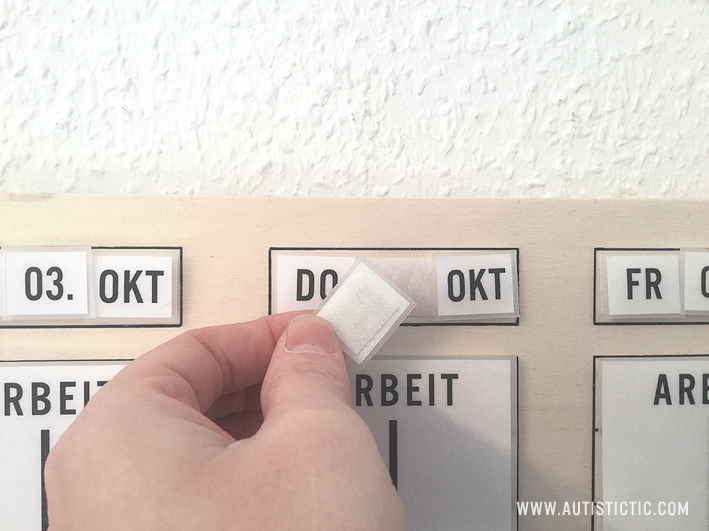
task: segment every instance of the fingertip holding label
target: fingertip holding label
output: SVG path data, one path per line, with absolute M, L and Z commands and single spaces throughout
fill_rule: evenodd
M 381 276 L 368 264 L 362 261 L 357 261 L 333 290 L 316 311 L 317 315 L 327 320 L 333 328 L 339 338 L 344 352 L 354 364 L 361 368 L 377 352 L 414 308 L 417 304 L 396 286 Z

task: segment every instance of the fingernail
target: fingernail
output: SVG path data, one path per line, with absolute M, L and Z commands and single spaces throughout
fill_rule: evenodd
M 334 332 L 328 322 L 321 318 L 310 314 L 305 314 L 295 318 L 290 322 L 286 331 L 285 344 L 285 350 L 292 352 L 312 352 L 320 354 L 334 354 L 336 351 L 336 341 Z

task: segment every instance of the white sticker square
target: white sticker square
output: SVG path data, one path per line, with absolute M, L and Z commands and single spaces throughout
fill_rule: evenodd
M 89 311 L 88 296 L 88 259 L 90 250 L 3 250 L 5 266 L 4 275 L 6 312 L 8 316 L 46 316 L 87 315 Z
M 369 360 L 397 328 L 415 306 L 415 302 L 386 281 L 363 262 L 357 262 L 327 298 L 318 310 L 317 315 L 327 320 L 331 325 L 338 336 L 343 350 L 356 365 L 361 366 Z

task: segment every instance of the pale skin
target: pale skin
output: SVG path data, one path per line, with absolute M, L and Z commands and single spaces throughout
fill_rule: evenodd
M 263 531 L 404 531 L 409 529 L 404 510 L 368 428 L 351 408 L 351 394 L 340 344 L 327 322 L 309 314 L 281 314 L 245 323 L 189 331 L 145 354 L 127 366 L 98 392 L 50 452 L 45 472 L 50 531 L 256 530 Z

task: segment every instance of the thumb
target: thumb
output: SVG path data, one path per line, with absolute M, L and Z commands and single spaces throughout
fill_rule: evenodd
M 279 415 L 295 409 L 334 409 L 351 405 L 351 391 L 343 353 L 338 339 L 332 328 L 326 320 L 311 314 L 303 314 L 293 319 L 279 339 L 277 343 L 263 382 L 261 393 L 261 405 L 264 417 Z

